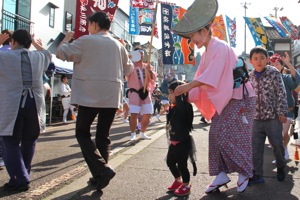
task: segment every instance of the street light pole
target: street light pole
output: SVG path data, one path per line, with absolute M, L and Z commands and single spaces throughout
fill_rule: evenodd
M 274 9 L 275 11 L 275 16 L 277 19 L 277 12 L 278 10 L 281 11 L 285 8 L 281 7 L 281 8 L 278 7 L 274 7 L 273 11 Z
M 246 20 L 245 22 L 245 33 L 244 48 L 244 56 L 246 59 Z M 241 3 L 241 6 L 242 4 L 245 9 L 245 18 L 246 16 L 246 10 L 248 9 L 247 6 L 247 5 L 251 5 L 251 3 L 250 3 L 244 2 L 246 3 Z

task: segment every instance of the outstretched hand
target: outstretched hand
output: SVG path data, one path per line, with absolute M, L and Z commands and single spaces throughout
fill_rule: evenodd
M 0 33 L 0 44 L 3 44 L 9 37 L 10 36 L 6 33 L 2 33 L 4 34 Z
M 287 65 L 290 63 L 290 57 L 288 53 L 286 51 L 285 53 L 285 58 L 283 55 L 281 58 L 283 62 Z

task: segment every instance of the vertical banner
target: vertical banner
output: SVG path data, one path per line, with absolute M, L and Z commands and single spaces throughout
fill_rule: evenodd
M 226 14 L 227 29 L 229 38 L 230 46 L 232 47 L 236 47 L 236 18 L 232 19 L 234 20 L 230 19 Z
M 214 21 L 211 27 L 212 33 L 213 36 L 217 37 L 221 40 L 223 40 L 227 42 L 228 42 L 227 39 L 226 29 L 224 21 L 222 15 L 218 16 L 216 16 Z
M 161 11 L 162 39 L 163 61 L 164 64 L 190 64 L 195 65 L 194 52 L 194 45 L 190 39 L 186 39 L 176 35 L 171 32 L 172 28 L 176 25 L 183 16 L 186 10 L 178 6 L 170 5 L 161 3 Z
M 152 25 L 154 20 L 155 10 L 154 3 L 148 3 L 144 0 L 130 0 L 129 25 L 129 33 L 135 35 L 140 35 L 151 36 L 152 30 Z M 157 22 L 156 21 L 155 27 L 154 36 L 158 38 Z
M 271 16 L 273 17 L 265 17 L 265 18 L 276 30 L 283 38 L 287 36 L 288 36 L 288 32 L 284 27 L 277 19 L 278 18 Z
M 285 28 L 291 35 L 294 40 L 300 39 L 299 35 L 297 33 L 298 31 L 294 24 L 288 19 L 290 18 L 285 17 L 281 17 L 280 19 L 282 23 L 282 24 Z
M 249 29 L 255 42 L 256 46 L 262 46 L 268 50 L 272 50 L 272 46 L 271 46 L 269 41 L 267 37 L 265 29 L 260 18 L 252 18 L 244 17 L 244 18 Z
M 94 13 L 98 11 L 103 11 L 107 13 L 112 21 L 119 1 L 120 0 L 77 0 L 76 13 L 75 35 L 75 39 L 79 38 L 80 36 L 87 35 L 89 34 L 88 29 L 88 22 L 87 17 L 91 16 Z

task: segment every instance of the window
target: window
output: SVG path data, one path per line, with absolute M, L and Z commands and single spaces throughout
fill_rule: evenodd
M 65 22 L 65 30 L 68 31 L 72 31 L 72 21 L 73 15 L 71 13 L 67 12 L 66 11 Z
M 50 6 L 49 19 L 49 27 L 50 27 L 54 28 L 54 24 L 55 14 L 55 8 L 51 7 Z

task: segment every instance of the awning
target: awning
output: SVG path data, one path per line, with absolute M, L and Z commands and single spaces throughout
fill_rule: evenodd
M 63 61 L 57 58 L 56 55 L 52 54 L 52 64 L 54 64 L 55 68 L 55 74 L 73 74 L 73 67 L 74 63 L 72 62 Z M 50 68 L 49 66 L 48 70 L 54 68 Z

